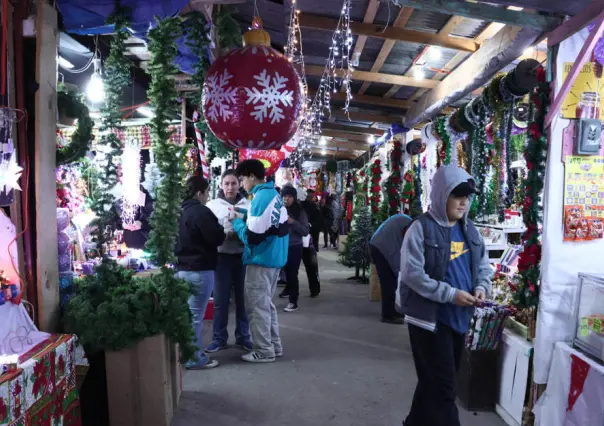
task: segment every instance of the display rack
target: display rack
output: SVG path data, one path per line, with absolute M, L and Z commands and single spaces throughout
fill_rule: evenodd
M 485 246 L 489 253 L 489 259 L 490 263 L 497 263 L 501 256 L 500 252 L 506 250 L 509 244 L 508 235 L 513 234 L 517 234 L 521 235 L 525 231 L 525 227 L 515 226 L 496 225 L 486 224 L 478 224 L 477 222 L 476 226 L 483 237 L 485 241 Z

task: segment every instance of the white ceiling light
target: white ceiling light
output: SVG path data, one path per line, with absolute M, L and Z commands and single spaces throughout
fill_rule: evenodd
M 90 102 L 95 103 L 99 103 L 104 101 L 105 95 L 104 86 L 102 78 L 100 72 L 100 59 L 93 59 L 94 67 L 94 71 L 89 82 L 87 86 L 87 95 Z
M 327 153 L 325 149 L 321 150 L 321 155 L 326 155 Z
M 414 78 L 417 79 L 422 80 L 420 79 L 425 79 L 425 74 L 424 70 L 422 66 L 416 65 L 414 71 Z
M 429 57 L 434 60 L 437 60 L 441 58 L 442 54 L 441 50 L 437 47 L 435 46 L 431 46 L 429 49 Z
M 142 106 L 138 108 L 137 107 L 137 112 L 149 118 L 151 118 L 155 117 L 155 115 L 154 111 L 147 107 Z
M 535 51 L 534 47 L 531 46 L 526 49 L 525 48 L 524 55 L 527 56 L 531 56 L 533 55 Z
M 319 145 L 326 145 L 327 143 L 327 138 L 323 136 L 319 138 Z
M 57 58 L 59 66 L 66 69 L 73 69 L 74 67 L 74 66 L 71 62 L 64 58 L 60 56 L 57 57 L 59 58 Z
M 369 135 L 367 138 L 367 142 L 371 144 L 373 144 L 375 141 L 375 139 L 373 135 Z

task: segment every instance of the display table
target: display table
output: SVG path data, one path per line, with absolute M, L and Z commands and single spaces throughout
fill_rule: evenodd
M 604 422 L 604 411 L 602 401 L 604 401 L 604 366 L 586 356 L 582 353 L 565 343 L 556 343 L 550 368 L 547 389 L 535 406 L 536 425 L 541 426 L 602 426 Z
M 496 407 L 496 411 L 509 426 L 518 426 L 523 424 L 523 416 L 526 397 L 529 387 L 529 370 L 533 347 L 525 338 L 512 330 L 505 329 L 503 335 L 501 345 L 501 354 L 499 370 L 500 384 L 498 401 Z
M 69 335 L 54 334 L 19 356 L 18 367 L 15 371 L 0 376 L 0 425 L 20 426 L 73 425 L 80 426 L 81 422 L 79 396 L 76 386 L 76 367 L 88 365 L 82 350 L 78 347 L 75 336 Z

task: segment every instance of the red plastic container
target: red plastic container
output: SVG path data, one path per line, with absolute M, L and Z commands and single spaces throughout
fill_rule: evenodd
M 215 299 L 211 298 L 210 299 L 207 306 L 204 317 L 204 320 L 213 320 L 214 314 L 214 300 Z

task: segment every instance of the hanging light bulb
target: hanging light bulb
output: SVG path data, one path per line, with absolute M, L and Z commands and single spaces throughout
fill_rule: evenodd
M 87 86 L 87 97 L 91 103 L 99 103 L 104 101 L 105 95 L 104 86 L 100 71 L 100 59 L 93 59 L 94 71 L 89 82 Z
M 438 47 L 434 46 L 431 46 L 429 49 L 429 55 L 431 59 L 436 60 L 440 59 L 442 55 L 441 51 Z
M 416 65 L 414 71 L 414 78 L 417 79 L 422 80 L 420 79 L 425 79 L 425 73 L 423 67 L 424 66 Z

